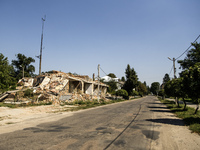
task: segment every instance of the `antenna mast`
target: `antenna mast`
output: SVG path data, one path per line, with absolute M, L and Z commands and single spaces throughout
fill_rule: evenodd
M 42 52 L 43 38 L 43 34 L 44 26 L 44 22 L 46 19 L 46 14 L 43 19 L 42 17 L 42 28 L 41 41 L 40 53 L 39 60 L 40 58 L 39 69 L 39 75 L 41 75 L 41 66 L 42 56 Z

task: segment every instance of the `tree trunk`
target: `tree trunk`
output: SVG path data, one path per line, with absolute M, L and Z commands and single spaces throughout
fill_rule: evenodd
M 198 102 L 197 107 L 194 114 L 196 114 L 199 108 L 199 104 Z
M 194 114 L 196 114 L 199 108 L 199 100 L 197 98 L 197 107 Z
M 179 104 L 179 99 L 180 98 L 176 97 L 176 104 L 179 108 L 180 107 Z
M 184 106 L 183 110 L 187 109 L 186 108 L 186 102 L 184 98 L 182 98 L 183 100 Z

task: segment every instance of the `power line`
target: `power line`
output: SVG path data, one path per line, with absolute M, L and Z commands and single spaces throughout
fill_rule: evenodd
M 100 66 L 101 71 L 104 72 L 105 76 L 106 75 L 108 74 L 106 73 L 105 72 Z
M 173 69 L 173 65 L 172 67 L 169 74 L 170 75 Z
M 175 59 L 176 61 L 178 59 L 183 55 L 191 48 L 192 44 L 180 55 L 180 56 Z M 198 39 L 200 36 L 200 34 L 195 40 L 193 43 L 195 43 Z

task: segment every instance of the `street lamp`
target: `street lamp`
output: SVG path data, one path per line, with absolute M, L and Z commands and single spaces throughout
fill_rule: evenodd
M 176 72 L 175 63 L 176 59 L 175 58 L 171 59 L 172 58 L 168 57 L 169 60 L 173 61 L 174 74 L 174 80 L 176 77 Z

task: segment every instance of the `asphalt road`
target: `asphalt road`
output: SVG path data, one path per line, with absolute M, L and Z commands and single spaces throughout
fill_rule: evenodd
M 171 120 L 159 120 L 155 118 L 155 113 L 159 113 L 161 107 L 163 112 L 163 106 L 156 98 L 152 96 L 148 96 L 137 100 L 127 101 L 126 102 L 113 104 L 91 109 L 76 112 L 71 116 L 59 120 L 59 121 L 40 124 L 38 126 L 27 128 L 10 133 L 2 134 L 0 136 L 0 150 L 57 150 L 61 149 L 68 150 L 88 149 L 95 150 L 102 149 L 115 150 L 119 149 L 128 150 L 133 150 L 138 149 L 143 150 L 152 149 L 152 143 L 159 138 L 160 132 L 153 129 L 157 126 L 155 122 L 165 123 Z M 183 123 L 179 120 L 175 121 L 175 126 Z M 169 110 L 164 109 L 165 113 Z

